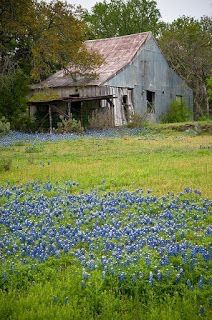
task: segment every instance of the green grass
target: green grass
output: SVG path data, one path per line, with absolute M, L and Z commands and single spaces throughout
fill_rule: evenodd
M 212 136 L 208 135 L 188 136 L 186 134 L 178 133 L 156 134 L 150 136 L 96 139 L 84 139 L 52 143 L 44 143 L 42 148 L 39 146 L 39 153 L 28 145 L 19 146 L 19 145 L 1 149 L 1 159 L 12 159 L 12 165 L 9 171 L 0 170 L 0 179 L 1 183 L 8 181 L 15 183 L 23 183 L 34 180 L 41 181 L 54 181 L 74 180 L 80 184 L 76 191 L 83 190 L 89 190 L 92 188 L 98 188 L 106 190 L 116 190 L 124 188 L 132 190 L 138 188 L 153 189 L 155 193 L 162 194 L 171 190 L 175 192 L 181 191 L 186 186 L 200 189 L 205 196 L 211 196 L 212 166 Z
M 53 258 L 46 262 L 34 268 L 21 267 L 19 270 L 22 282 L 18 285 L 18 281 L 11 284 L 11 288 L 8 292 L 0 291 L 0 319 L 5 320 L 11 319 L 30 320 L 40 319 L 75 320 L 85 319 L 90 320 L 98 319 L 105 320 L 121 320 L 126 319 L 137 320 L 171 320 L 210 319 L 210 312 L 208 309 L 210 303 L 205 297 L 210 296 L 209 292 L 203 293 L 200 289 L 188 290 L 184 284 L 176 291 L 174 287 L 168 286 L 153 289 L 144 283 L 129 291 L 122 289 L 117 283 L 113 281 L 113 286 L 104 284 L 99 273 L 93 274 L 92 279 L 85 287 L 81 285 L 81 267 L 69 257 L 67 256 L 58 260 Z M 206 306 L 207 310 L 203 316 L 199 315 L 203 305 Z

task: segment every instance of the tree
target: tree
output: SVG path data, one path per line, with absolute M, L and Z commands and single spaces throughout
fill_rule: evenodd
M 11 71 L 15 66 L 14 60 L 14 55 L 17 45 L 15 31 L 18 35 L 19 24 L 18 19 L 23 16 L 24 6 L 27 10 L 28 5 L 27 4 L 27 0 L 19 1 L 17 3 L 13 0 L 1 0 L 0 5 L 0 73 L 4 74 Z
M 104 38 L 116 36 L 119 36 L 136 33 L 150 31 L 156 36 L 159 32 L 161 24 L 159 20 L 161 16 L 159 10 L 157 9 L 157 5 L 156 1 L 150 0 L 130 0 L 126 1 L 122 0 L 110 0 L 108 3 L 104 0 L 103 2 L 99 2 L 93 7 L 91 12 L 84 15 L 84 19 L 88 26 L 89 30 L 89 37 L 93 39 L 94 38 Z
M 207 87 L 208 97 L 209 103 L 212 103 L 212 77 L 211 77 L 207 79 Z
M 5 116 L 10 122 L 18 118 L 22 112 L 26 111 L 26 96 L 28 92 L 28 86 L 29 82 L 28 79 L 20 69 L 18 69 L 8 74 L 0 74 L 0 117 Z
M 36 0 L 1 0 L 0 11 L 0 34 L 1 46 L 0 61 L 1 73 L 7 73 L 19 66 L 25 73 L 30 75 L 32 80 L 37 81 L 42 80 L 52 73 L 59 69 L 67 68 L 68 64 L 71 66 L 76 66 L 84 72 L 90 73 L 101 60 L 97 54 L 88 52 L 85 47 L 84 42 L 86 35 L 86 25 L 80 20 L 81 9 L 69 5 L 65 2 L 57 0 L 47 3 L 43 1 L 39 2 Z
M 211 30 L 212 26 L 212 20 L 208 17 L 203 17 L 199 21 L 193 18 L 182 16 L 184 17 L 179 18 L 172 23 L 167 25 L 159 41 L 161 48 L 173 69 L 181 76 L 194 91 L 194 102 L 196 115 L 203 115 L 206 111 L 209 115 L 209 103 L 207 89 L 207 78 L 209 78 L 211 74 L 212 57 L 211 53 L 212 45 L 212 34 Z

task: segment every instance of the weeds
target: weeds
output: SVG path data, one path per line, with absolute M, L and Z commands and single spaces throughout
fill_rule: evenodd
M 6 172 L 11 170 L 12 166 L 12 159 L 1 159 L 0 162 L 0 172 Z
M 32 144 L 26 147 L 25 150 L 26 153 L 39 153 L 44 151 L 44 144 L 40 143 L 32 143 Z

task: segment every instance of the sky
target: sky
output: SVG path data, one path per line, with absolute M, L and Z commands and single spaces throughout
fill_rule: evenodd
M 167 21 L 165 22 L 170 22 L 182 15 L 190 16 L 194 17 L 198 19 L 202 16 L 205 15 L 212 16 L 212 0 L 156 0 L 158 5 L 158 9 L 159 9 L 162 16 L 162 20 Z M 65 0 L 69 3 L 74 4 L 78 4 L 83 5 L 81 6 L 90 10 L 92 6 L 94 6 L 96 2 L 102 2 L 99 0 Z

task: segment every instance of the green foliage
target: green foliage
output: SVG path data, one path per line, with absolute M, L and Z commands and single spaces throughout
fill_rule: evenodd
M 85 39 L 86 27 L 80 18 L 82 11 L 81 7 L 76 7 L 69 5 L 65 2 L 57 0 L 51 2 L 27 0 L 2 0 L 1 4 L 3 8 L 0 12 L 0 39 L 1 47 L 0 64 L 2 73 L 9 73 L 18 66 L 35 81 L 43 79 L 59 69 L 66 68 L 67 72 L 67 64 L 71 67 L 78 66 L 87 74 L 92 73 L 93 68 L 100 63 L 100 59 L 98 55 L 94 53 L 89 53 L 83 43 Z
M 56 132 L 59 133 L 81 133 L 85 130 L 84 129 L 81 124 L 80 119 L 79 121 L 75 119 L 68 119 L 70 120 L 63 119 L 61 116 L 61 122 L 58 122 L 57 124 L 57 128 Z
M 190 119 L 191 115 L 191 111 L 186 107 L 185 103 L 182 103 L 178 101 L 175 100 L 171 103 L 169 111 L 164 115 L 162 116 L 161 121 L 163 123 L 169 123 L 184 122 Z
M 33 120 L 32 117 L 31 117 L 25 113 L 23 113 L 12 119 L 12 126 L 11 126 L 13 130 L 27 132 L 34 132 L 36 131 L 38 126 L 36 122 L 36 121 Z
M 209 103 L 212 103 L 212 77 L 209 77 L 207 80 L 207 87 L 208 97 Z
M 20 69 L 19 69 L 14 72 L 10 74 L 0 74 L 0 115 L 4 116 L 10 121 L 11 121 L 16 117 L 26 110 L 26 99 L 25 97 L 28 92 L 28 80 L 27 78 Z
M 160 17 L 160 13 L 157 7 L 156 1 L 148 0 L 130 0 L 126 1 L 122 0 L 115 0 L 105 1 L 101 2 L 97 2 L 92 9 L 90 14 L 88 12 L 84 15 L 84 19 L 88 25 L 89 33 L 89 38 L 104 38 L 124 35 L 142 32 L 151 31 L 154 35 L 158 34 L 162 23 L 159 21 Z
M 40 143 L 34 143 L 30 145 L 25 148 L 25 152 L 28 153 L 39 153 L 44 151 L 44 144 Z
M 0 118 L 0 134 L 9 132 L 10 128 L 10 122 L 7 121 L 7 120 L 4 116 Z
M 12 167 L 12 159 L 0 159 L 0 172 L 3 172 L 10 171 Z

